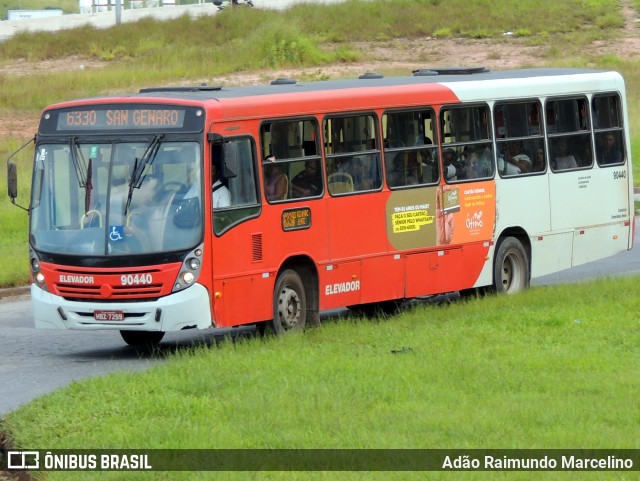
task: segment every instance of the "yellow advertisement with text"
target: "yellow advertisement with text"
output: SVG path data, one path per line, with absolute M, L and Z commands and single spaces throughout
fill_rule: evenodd
M 387 235 L 394 248 L 400 250 L 451 244 L 458 244 L 491 239 L 495 223 L 495 185 L 493 181 L 465 184 L 452 184 L 405 190 L 392 192 L 387 202 L 386 213 Z

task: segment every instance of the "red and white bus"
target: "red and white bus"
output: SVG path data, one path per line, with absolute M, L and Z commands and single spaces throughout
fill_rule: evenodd
M 412 76 L 388 78 L 370 73 L 357 79 L 302 83 L 282 78 L 267 85 L 229 88 L 209 86 L 143 89 L 138 94 L 70 101 L 45 108 L 35 140 L 35 159 L 30 210 L 30 248 L 33 312 L 37 328 L 120 331 L 127 344 L 159 342 L 166 331 L 263 323 L 281 332 L 319 323 L 319 311 L 346 306 L 369 308 L 436 293 L 482 289 L 513 293 L 528 287 L 530 279 L 628 250 L 633 244 L 633 193 L 624 79 L 616 72 L 581 69 L 529 69 L 490 72 L 482 68 L 416 70 Z M 16 179 L 10 166 L 10 192 Z

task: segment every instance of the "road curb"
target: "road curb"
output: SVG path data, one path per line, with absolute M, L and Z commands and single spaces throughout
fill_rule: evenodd
M 0 288 L 0 299 L 11 297 L 17 297 L 29 295 L 30 291 L 30 286 L 21 286 L 19 287 Z

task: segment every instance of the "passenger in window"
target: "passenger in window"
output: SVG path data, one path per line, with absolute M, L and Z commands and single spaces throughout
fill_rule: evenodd
M 397 152 L 393 158 L 392 163 L 392 168 L 390 171 L 387 166 L 387 182 L 390 187 L 396 187 L 405 185 L 404 170 L 404 160 L 402 152 Z
M 591 166 L 593 161 L 593 156 L 591 144 L 591 140 L 588 140 L 583 143 L 580 155 L 579 154 L 579 159 L 577 159 L 579 166 Z
M 579 100 L 580 122 L 580 130 L 588 130 L 589 126 L 588 125 L 588 109 L 586 101 L 582 100 Z
M 220 178 L 220 170 L 219 161 L 215 160 L 212 163 L 212 179 L 213 183 L 212 188 L 212 205 L 213 209 L 229 207 L 231 203 L 231 199 L 229 190 L 222 182 Z
M 305 168 L 293 178 L 291 183 L 292 193 L 292 197 L 311 197 L 319 195 L 322 191 L 322 181 L 317 160 L 310 160 L 305 162 Z
M 464 155 L 465 159 L 464 164 L 464 173 L 466 179 L 483 178 L 490 177 L 493 172 L 493 168 L 491 155 L 491 151 L 487 146 L 478 156 L 478 150 L 475 145 L 470 145 L 464 148 Z
M 423 183 L 429 183 L 437 181 L 439 177 L 439 167 L 436 162 L 433 155 L 432 151 L 427 149 L 423 149 L 418 152 L 418 157 L 420 160 L 422 172 L 422 179 Z
M 501 144 L 502 152 L 498 155 L 497 164 L 500 173 L 505 176 L 516 175 L 521 173 L 520 169 L 512 163 L 506 161 L 507 153 L 509 145 L 505 143 Z
M 335 160 L 335 172 L 341 172 L 351 174 L 351 171 L 349 159 L 345 157 L 340 157 Z
M 505 150 L 505 161 L 518 169 L 517 173 L 527 173 L 531 171 L 532 162 L 530 157 L 523 150 L 522 141 L 511 141 Z
M 456 152 L 450 148 L 446 148 L 443 153 L 443 162 L 445 175 L 447 180 L 457 180 L 458 170 L 456 166 Z
M 457 177 L 467 179 L 472 179 L 476 178 L 476 167 L 479 160 L 475 150 L 474 146 L 470 145 L 465 147 L 463 151 L 463 156 L 464 158 L 462 166 L 463 168 L 463 175 Z
M 558 143 L 558 152 L 554 160 L 555 170 L 564 170 L 573 169 L 577 168 L 577 163 L 574 156 L 569 153 L 568 148 L 568 144 L 566 139 L 561 139 Z
M 482 151 L 482 153 L 479 158 L 476 168 L 476 177 L 480 178 L 491 177 L 493 174 L 494 169 L 493 164 L 493 152 L 489 144 Z
M 354 156 L 352 159 L 353 166 L 354 190 L 371 190 L 376 188 L 377 186 L 372 174 L 371 165 L 372 159 L 368 156 Z
M 532 168 L 532 172 L 541 172 L 545 170 L 545 157 L 543 148 L 537 148 L 534 156 Z
M 425 168 L 428 168 L 428 166 L 419 160 L 419 151 L 409 151 L 407 155 L 406 171 L 405 180 L 406 185 L 418 185 L 423 183 L 423 175 Z
M 598 157 L 600 164 L 614 164 L 622 162 L 622 154 L 616 145 L 616 137 L 613 132 L 608 132 L 601 136 L 600 151 Z
M 285 199 L 288 189 L 288 181 L 286 176 L 281 170 L 280 165 L 276 162 L 274 157 L 269 157 L 264 169 L 265 195 L 268 201 L 275 201 Z

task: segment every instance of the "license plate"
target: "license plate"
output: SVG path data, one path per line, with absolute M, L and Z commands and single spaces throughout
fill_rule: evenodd
M 95 310 L 94 313 L 94 319 L 98 321 L 124 321 L 124 311 L 106 310 Z

